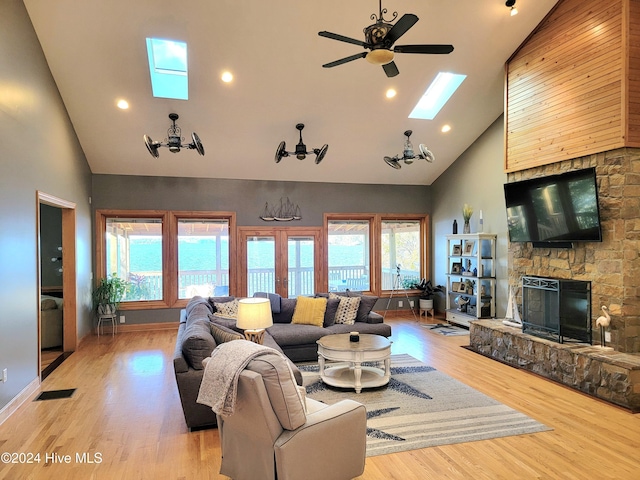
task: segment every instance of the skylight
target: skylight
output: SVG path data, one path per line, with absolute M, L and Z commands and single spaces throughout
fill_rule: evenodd
M 187 43 L 171 40 L 152 38 L 147 38 L 146 40 L 153 97 L 168 98 L 184 100 L 188 100 Z
M 436 77 L 427 89 L 410 114 L 409 118 L 424 119 L 433 120 L 438 113 L 465 79 L 466 75 L 457 74 L 446 72 L 439 72 Z

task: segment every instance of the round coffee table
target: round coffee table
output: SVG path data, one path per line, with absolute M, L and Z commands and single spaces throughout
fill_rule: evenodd
M 371 334 L 359 334 L 359 342 L 350 342 L 350 334 L 336 334 L 323 337 L 318 340 L 318 359 L 321 379 L 328 385 L 346 388 L 354 388 L 357 394 L 364 388 L 370 388 L 385 385 L 390 381 L 390 365 L 391 341 L 383 336 Z M 365 362 L 381 362 L 384 361 L 384 369 L 374 366 L 361 366 Z M 325 366 L 325 360 L 344 362 Z

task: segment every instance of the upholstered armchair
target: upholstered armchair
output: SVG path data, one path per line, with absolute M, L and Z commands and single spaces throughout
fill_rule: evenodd
M 295 383 L 291 378 L 286 362 L 281 356 L 268 354 L 253 359 L 239 377 L 236 402 L 233 414 L 217 418 L 222 452 L 221 473 L 235 480 L 302 480 L 351 479 L 362 474 L 364 470 L 366 449 L 366 413 L 364 405 L 351 400 L 344 400 L 330 406 L 301 396 Z

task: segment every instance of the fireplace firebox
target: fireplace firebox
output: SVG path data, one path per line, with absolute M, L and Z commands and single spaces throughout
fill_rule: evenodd
M 522 280 L 523 332 L 532 335 L 563 343 L 572 341 L 592 344 L 591 317 L 591 282 L 574 280 L 524 276 Z

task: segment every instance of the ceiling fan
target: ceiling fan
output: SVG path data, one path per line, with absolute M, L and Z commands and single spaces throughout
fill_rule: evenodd
M 379 5 L 379 15 L 373 14 L 369 17 L 376 22 L 364 29 L 365 42 L 330 32 L 322 31 L 317 34 L 321 36 L 332 39 L 361 46 L 370 50 L 334 61 L 323 65 L 324 68 L 330 68 L 362 58 L 366 58 L 372 64 L 381 65 L 387 77 L 394 77 L 400 73 L 394 61 L 394 53 L 434 54 L 450 54 L 455 48 L 451 45 L 402 45 L 393 46 L 396 41 L 403 35 L 419 20 L 415 14 L 404 14 L 395 24 L 389 23 L 394 21 L 398 16 L 398 12 L 393 12 L 393 18 L 389 20 L 384 19 L 383 15 L 387 13 L 387 9 L 382 8 L 380 0 Z
M 169 118 L 172 122 L 172 124 L 167 131 L 167 137 L 164 143 L 157 141 L 153 141 L 146 133 L 143 137 L 146 146 L 150 154 L 155 158 L 159 157 L 158 147 L 168 147 L 171 153 L 175 153 L 179 152 L 181 148 L 194 149 L 201 155 L 205 155 L 204 147 L 200 140 L 199 136 L 194 132 L 191 135 L 192 143 L 186 144 L 182 144 L 184 137 L 181 136 L 181 128 L 176 124 L 176 120 L 180 117 L 175 113 L 170 113 Z
M 396 155 L 393 157 L 385 156 L 384 161 L 390 166 L 395 169 L 401 169 L 400 161 L 404 161 L 405 164 L 412 164 L 415 159 L 425 160 L 431 164 L 435 159 L 435 157 L 431 151 L 423 144 L 419 144 L 419 149 L 420 153 L 416 156 L 410 138 L 413 130 L 408 130 L 403 133 L 406 137 L 402 156 Z

